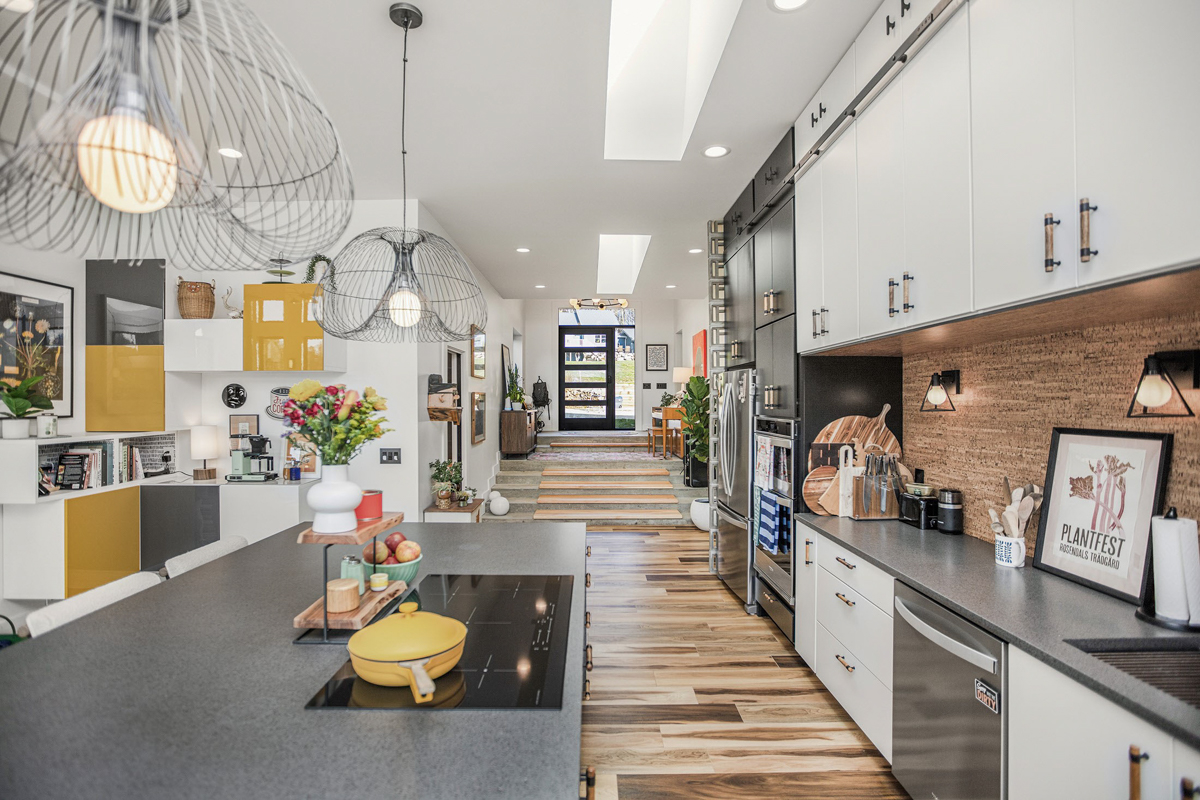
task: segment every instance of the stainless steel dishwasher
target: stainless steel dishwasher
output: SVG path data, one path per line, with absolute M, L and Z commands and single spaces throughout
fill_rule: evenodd
M 895 586 L 893 689 L 893 774 L 915 800 L 1003 800 L 1006 796 L 1006 656 L 1005 643 L 898 581 Z

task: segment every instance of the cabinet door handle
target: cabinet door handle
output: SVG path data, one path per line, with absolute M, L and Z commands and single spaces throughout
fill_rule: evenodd
M 914 276 L 907 272 L 902 275 L 903 293 L 903 302 L 902 307 L 905 314 L 915 309 L 915 305 L 910 303 L 910 283 L 914 280 Z
M 900 285 L 891 278 L 888 278 L 888 315 L 890 319 L 900 312 L 898 310 L 895 306 L 895 289 Z
M 590 572 L 585 574 L 585 588 L 591 588 L 592 583 L 591 578 Z
M 741 358 L 741 342 L 736 340 L 730 344 L 730 356 L 735 359 Z
M 827 335 L 829 332 L 827 326 L 827 317 L 829 310 L 826 306 L 820 309 L 821 313 L 821 332 L 822 336 Z
M 1045 245 L 1044 268 L 1047 273 L 1053 272 L 1055 268 L 1061 264 L 1059 260 L 1054 260 L 1054 226 L 1060 224 L 1061 220 L 1054 219 L 1052 212 L 1044 215 L 1044 233 Z
M 835 593 L 835 596 L 848 606 L 853 608 L 856 604 L 856 602 L 850 600 L 845 596 L 841 593 Z
M 586 611 L 585 614 L 585 628 L 590 628 L 591 624 L 590 611 Z
M 1181 800 L 1195 800 L 1197 795 L 1194 783 L 1190 778 L 1182 778 L 1180 784 L 1180 796 Z
M 813 338 L 818 338 L 821 336 L 821 332 L 818 327 L 818 325 L 820 314 L 818 310 L 814 309 L 812 312 L 812 324 L 813 328 L 812 332 Z
M 1142 762 L 1149 759 L 1149 754 L 1143 753 L 1139 746 L 1133 745 L 1129 749 L 1129 796 L 1130 800 L 1141 800 L 1142 794 L 1141 767 Z
M 910 9 L 911 11 L 911 2 L 907 2 L 907 0 L 901 0 L 901 9 L 900 16 L 903 18 Z
M 585 654 L 586 658 L 585 663 L 585 670 L 589 672 L 593 671 L 593 666 L 592 645 L 588 644 L 585 649 Z
M 773 385 L 764 387 L 764 408 L 772 410 L 778 409 L 783 406 L 779 401 L 780 387 L 776 385 Z
M 590 545 L 586 547 L 586 557 L 591 557 L 592 553 L 591 552 L 591 547 Z
M 585 680 L 583 698 L 585 701 L 591 699 L 590 684 L 590 680 Z
M 811 119 L 811 123 L 810 127 L 815 127 L 818 121 L 818 118 L 815 113 L 810 114 Z
M 851 665 L 839 654 L 835 654 L 835 657 L 840 664 L 845 668 L 847 672 L 852 673 L 855 671 L 855 667 Z
M 892 20 L 890 15 L 886 15 L 886 29 L 885 33 L 890 36 L 897 23 Z
M 1079 205 L 1080 219 L 1080 258 L 1081 262 L 1089 262 L 1093 256 L 1098 255 L 1098 251 L 1090 248 L 1090 215 L 1092 211 L 1098 210 L 1098 206 L 1091 205 L 1088 198 L 1082 198 Z
M 819 115 L 822 119 L 827 110 L 823 104 L 819 102 Z
M 810 557 L 810 549 L 812 544 L 812 540 L 806 539 L 805 542 L 804 561 L 805 565 L 810 565 L 814 563 Z
M 852 570 L 856 568 L 856 565 L 851 564 L 843 558 L 839 556 L 834 559 L 840 563 L 847 568 Z
M 778 175 L 778 168 L 772 168 L 764 172 L 764 181 L 767 183 L 772 183 Z

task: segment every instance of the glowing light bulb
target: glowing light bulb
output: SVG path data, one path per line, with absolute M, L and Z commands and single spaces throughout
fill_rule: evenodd
M 939 406 L 947 402 L 948 396 L 945 388 L 941 385 L 940 380 L 932 383 L 928 388 L 926 398 L 929 403 L 934 406 Z
M 28 13 L 33 7 L 33 0 L 0 0 L 0 9 L 11 11 L 20 14 Z
M 93 119 L 85 124 L 79 133 L 77 156 L 79 171 L 87 189 L 98 201 L 118 211 L 137 214 L 157 211 L 170 203 L 176 191 L 178 178 L 178 157 L 170 141 L 165 135 L 145 121 L 144 114 L 135 109 L 117 108 L 113 114 Z
M 1149 373 L 1142 380 L 1136 394 L 1136 402 L 1148 408 L 1156 408 L 1164 405 L 1170 401 L 1173 393 L 1170 385 L 1162 375 L 1157 373 Z
M 400 289 L 391 296 L 388 304 L 390 317 L 397 326 L 406 328 L 414 326 L 420 321 L 422 310 L 420 297 L 410 289 Z

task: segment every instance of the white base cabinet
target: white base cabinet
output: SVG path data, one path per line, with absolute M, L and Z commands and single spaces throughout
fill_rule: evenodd
M 796 529 L 802 533 L 795 559 L 795 640 L 794 645 L 798 654 L 811 667 L 815 662 L 815 645 L 817 602 L 817 578 L 818 572 L 817 557 L 819 536 L 810 530 L 798 525 Z

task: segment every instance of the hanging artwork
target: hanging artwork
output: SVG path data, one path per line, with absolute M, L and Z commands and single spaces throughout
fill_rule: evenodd
M 646 347 L 646 371 L 667 371 L 668 367 L 668 345 L 664 344 L 648 344 Z
M 693 374 L 699 376 L 708 378 L 707 347 L 707 329 L 702 329 L 693 336 L 692 343 L 693 354 L 692 359 Z
M 473 325 L 471 325 L 471 373 L 474 378 L 483 379 L 486 375 L 485 369 L 486 361 L 486 335 L 483 329 Z
M 73 413 L 73 288 L 5 273 L 0 273 L 0 382 L 14 386 L 31 376 L 41 376 L 42 380 L 35 386 L 38 393 L 47 397 L 53 402 L 53 413 L 60 417 L 71 417 Z
M 482 392 L 472 392 L 472 441 L 474 445 L 483 442 L 486 436 L 486 394 Z
M 1140 602 L 1145 583 L 1151 521 L 1162 505 L 1172 441 L 1171 434 L 1055 428 L 1053 435 L 1045 487 L 1044 509 L 1040 518 L 1034 566 L 1130 602 Z

